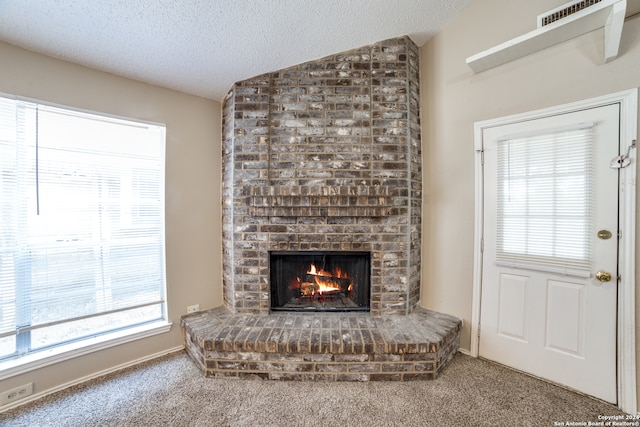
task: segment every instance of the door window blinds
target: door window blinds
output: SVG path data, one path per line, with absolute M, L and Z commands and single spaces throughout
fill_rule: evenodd
M 591 257 L 590 233 L 592 220 L 592 174 L 593 124 L 582 124 L 569 128 L 553 130 L 540 133 L 510 137 L 498 141 L 497 172 L 498 176 L 497 249 L 496 259 L 498 264 L 517 267 L 538 269 L 537 266 L 544 266 L 544 270 L 568 274 L 583 275 L 588 274 Z
M 0 96 L 0 357 L 9 357 L 165 318 L 164 199 L 164 160 L 165 126 L 123 120 L 7 98 Z

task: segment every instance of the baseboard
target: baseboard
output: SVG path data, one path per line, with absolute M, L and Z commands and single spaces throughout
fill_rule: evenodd
M 458 352 L 471 357 L 474 357 L 469 350 L 464 349 L 459 347 Z
M 2 413 L 15 408 L 34 401 L 54 393 L 99 377 L 119 371 L 123 369 L 173 353 L 184 350 L 184 346 L 182 345 L 149 355 L 100 371 L 91 374 L 60 385 L 32 395 L 26 398 L 0 408 L 0 413 Z

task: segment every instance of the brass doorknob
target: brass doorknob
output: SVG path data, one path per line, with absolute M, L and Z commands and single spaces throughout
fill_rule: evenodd
M 602 282 L 609 282 L 611 279 L 611 274 L 607 272 L 601 271 L 600 271 L 596 273 L 596 279 Z

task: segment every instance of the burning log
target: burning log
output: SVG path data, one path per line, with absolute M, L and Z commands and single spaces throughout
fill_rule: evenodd
M 290 283 L 290 288 L 299 292 L 299 297 L 315 297 L 330 296 L 340 294 L 345 294 L 352 290 L 352 282 L 347 275 L 338 269 L 334 272 L 328 272 L 322 269 L 318 269 L 313 263 L 310 268 L 302 278 L 298 277 Z
M 342 289 L 346 290 L 351 284 L 351 280 L 347 278 L 343 278 L 324 276 L 317 276 L 309 274 L 303 276 L 302 280 L 306 282 L 315 283 L 324 286 L 328 288 L 334 288 L 342 290 Z

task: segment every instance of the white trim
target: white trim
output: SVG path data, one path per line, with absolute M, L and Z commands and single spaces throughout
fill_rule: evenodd
M 0 363 L 0 381 L 41 368 L 77 357 L 140 339 L 167 332 L 171 329 L 172 323 L 162 321 L 148 324 L 111 333 L 84 340 L 80 340 L 72 343 L 33 353 L 19 358 L 13 359 Z
M 474 129 L 475 168 L 475 201 L 474 205 L 475 215 L 474 238 L 474 264 L 472 302 L 471 331 L 470 356 L 478 357 L 479 353 L 480 315 L 481 295 L 481 288 L 483 261 L 482 255 L 484 230 L 484 213 L 483 209 L 484 191 L 484 157 L 482 141 L 483 128 L 476 123 Z
M 558 133 L 565 132 L 575 131 L 579 130 L 590 129 L 594 127 L 596 123 L 590 122 L 585 122 L 577 124 L 569 125 L 556 128 L 548 129 L 544 129 L 521 133 L 509 135 L 501 136 L 497 141 L 502 143 L 515 139 L 522 139 L 542 136 L 545 135 Z
M 603 0 L 602 2 L 586 8 L 571 15 L 485 50 L 467 58 L 466 63 L 474 72 L 478 73 L 526 56 L 598 29 L 604 27 L 604 62 L 608 62 L 617 58 L 627 6 L 627 0 Z
M 618 306 L 618 386 L 619 408 L 628 413 L 637 413 L 636 356 L 636 333 L 635 314 L 636 296 L 635 291 L 636 283 L 635 279 L 636 213 L 636 180 L 638 152 L 637 148 L 628 151 L 632 162 L 620 171 L 620 198 L 619 219 L 622 232 L 621 239 L 619 243 L 619 274 L 621 278 L 619 283 Z M 621 152 L 624 153 L 633 140 L 637 139 L 638 94 L 635 90 L 627 96 L 621 99 Z
M 12 404 L 7 405 L 0 408 L 0 413 L 37 400 L 49 395 L 65 389 L 88 381 L 97 378 L 122 370 L 126 368 L 170 354 L 176 352 L 184 350 L 184 346 L 177 346 L 172 348 L 146 356 L 115 366 L 106 369 L 71 381 L 32 395 L 27 398 L 17 401 Z
M 521 269 L 545 272 L 554 273 L 554 274 L 584 278 L 591 278 L 591 271 L 587 270 L 571 269 L 559 267 L 555 267 L 539 264 L 505 261 L 497 261 L 494 263 L 498 266 L 516 269 Z
M 459 348 L 458 351 L 459 353 L 469 356 L 473 356 L 470 351 L 462 348 Z
M 618 326 L 617 361 L 618 407 L 628 413 L 637 413 L 636 362 L 635 341 L 636 328 L 635 321 L 635 250 L 636 242 L 635 223 L 636 201 L 636 169 L 637 149 L 630 150 L 631 164 L 621 170 L 620 181 L 620 227 L 622 235 L 620 242 L 619 265 L 620 278 L 618 297 Z M 599 97 L 554 107 L 474 123 L 475 175 L 475 202 L 474 267 L 470 355 L 478 358 L 479 348 L 481 287 L 482 277 L 482 246 L 484 218 L 483 213 L 484 186 L 483 165 L 483 133 L 485 129 L 563 114 L 606 105 L 620 104 L 620 130 L 621 152 L 626 152 L 627 147 L 637 138 L 638 90 L 632 89 Z

